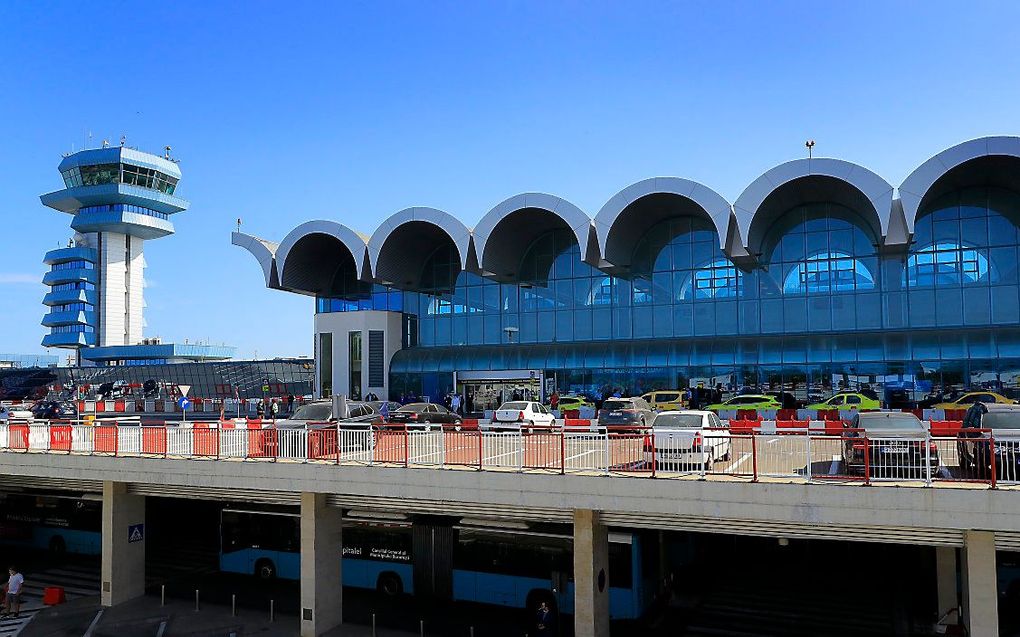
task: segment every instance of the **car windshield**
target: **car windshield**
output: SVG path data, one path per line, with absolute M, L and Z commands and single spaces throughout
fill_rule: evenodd
M 660 393 L 655 395 L 655 400 L 659 402 L 670 402 L 675 401 L 679 398 L 679 394 L 675 393 Z
M 427 407 L 428 403 L 414 403 L 403 406 L 397 410 L 403 412 L 421 413 L 425 411 Z
M 891 414 L 878 417 L 861 417 L 859 420 L 859 427 L 869 430 L 895 430 L 910 431 L 908 430 L 921 431 L 923 427 L 918 419 L 914 416 L 910 414 Z
M 980 427 L 996 430 L 1020 430 L 1020 411 L 1011 411 L 1002 411 L 990 412 L 982 415 Z
M 634 409 L 635 407 L 633 401 L 617 400 L 606 400 L 603 405 L 603 408 L 607 410 L 617 410 Z
M 701 415 L 697 414 L 659 414 L 655 419 L 653 423 L 653 427 L 658 428 L 701 428 L 703 423 L 703 419 Z
M 325 421 L 331 419 L 332 415 L 332 403 L 318 403 L 316 404 L 308 404 L 298 408 L 291 418 L 291 420 L 316 421 Z
M 500 410 L 519 410 L 517 411 L 527 410 L 529 407 L 529 403 L 525 402 L 509 402 L 503 404 L 500 408 Z

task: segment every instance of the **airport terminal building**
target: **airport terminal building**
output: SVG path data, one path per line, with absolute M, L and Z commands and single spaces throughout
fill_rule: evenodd
M 654 177 L 623 188 L 592 216 L 557 195 L 530 193 L 513 196 L 488 211 L 473 229 L 442 209 L 408 208 L 392 215 L 368 237 L 337 220 L 314 220 L 295 227 L 279 244 L 236 232 L 232 240 L 258 258 L 268 287 L 315 296 L 316 393 L 440 396 L 454 389 L 466 395 L 473 411 L 490 408 L 514 391 L 546 396 L 554 389 L 599 396 L 688 387 L 700 382 L 732 392 L 747 388 L 786 389 L 802 399 L 866 385 L 880 393 L 898 389 L 917 399 L 932 391 L 981 387 L 1020 397 L 1020 137 L 988 137 L 962 143 L 923 161 L 898 187 L 863 166 L 839 159 L 802 159 L 783 163 L 753 180 L 732 203 L 705 185 L 676 177 Z

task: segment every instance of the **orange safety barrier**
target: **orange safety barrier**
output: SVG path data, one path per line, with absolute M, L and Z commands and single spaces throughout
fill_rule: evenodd
M 78 401 L 78 409 L 79 413 L 84 413 L 86 410 L 86 406 L 85 408 L 86 403 L 82 400 L 83 401 Z
M 66 598 L 64 588 L 62 587 L 51 586 L 44 589 L 43 604 L 49 606 L 54 606 L 66 602 Z
M 29 447 L 29 426 L 26 424 L 22 425 L 10 425 L 9 431 L 8 448 L 15 450 L 27 450 Z
M 49 428 L 49 445 L 51 450 L 65 451 L 70 452 L 72 439 L 72 428 L 70 424 L 64 425 L 51 425 Z
M 214 457 L 219 457 L 219 439 L 218 430 L 209 428 L 207 424 L 204 426 L 197 426 L 193 428 L 193 455 L 197 456 Z
M 934 436 L 958 436 L 961 430 L 963 424 L 961 420 L 948 420 L 938 421 L 934 420 L 930 422 L 930 433 Z
M 116 454 L 118 451 L 118 427 L 115 425 L 99 425 L 94 428 L 94 449 L 96 453 L 107 453 Z
M 165 427 L 142 427 L 142 454 L 166 455 L 167 451 L 167 431 Z
M 279 449 L 279 444 L 278 433 L 276 429 L 252 429 L 249 423 L 248 438 L 248 458 L 274 458 L 278 457 Z
M 748 434 L 753 433 L 756 429 L 760 429 L 761 420 L 755 419 L 731 419 L 729 422 L 729 428 L 731 432 L 741 434 Z
M 376 431 L 376 446 L 373 457 L 376 462 L 407 464 L 408 452 L 408 435 L 406 430 L 402 429 L 387 428 Z
M 923 415 L 924 409 L 914 409 L 904 408 L 901 412 L 907 413 L 911 413 L 916 416 L 920 420 L 924 420 L 924 413 Z
M 762 420 L 758 415 L 757 410 L 753 409 L 738 409 L 736 413 L 736 419 L 739 420 Z
M 336 429 L 319 429 L 308 432 L 308 450 L 307 454 L 309 459 L 337 459 L 338 454 L 337 435 L 338 433 Z
M 124 401 L 116 401 L 114 404 L 114 411 L 120 413 L 125 412 L 126 406 Z
M 106 410 L 106 404 L 104 400 L 96 400 L 95 405 L 95 413 L 104 413 Z

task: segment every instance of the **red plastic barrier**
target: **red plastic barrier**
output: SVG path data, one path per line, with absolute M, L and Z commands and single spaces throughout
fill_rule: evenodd
M 834 409 L 829 409 L 827 410 L 817 410 L 817 416 L 818 420 L 822 420 L 827 421 L 834 420 L 838 421 L 840 418 L 839 411 Z
M 760 428 L 761 421 L 756 419 L 731 419 L 729 422 L 729 428 L 732 433 L 743 434 L 749 434 Z
M 945 417 L 945 421 L 953 421 L 957 420 L 962 421 L 965 417 L 967 409 L 944 409 Z
M 248 458 L 274 458 L 278 457 L 279 447 L 278 433 L 276 429 L 255 429 L 249 428 L 248 433 Z
M 934 420 L 930 422 L 930 431 L 932 436 L 957 436 L 962 428 L 962 421 L 958 420 L 952 420 L 936 421 Z
M 51 450 L 71 452 L 72 428 L 69 424 L 67 425 L 51 425 L 49 428 L 49 444 Z
M 125 412 L 126 406 L 124 401 L 116 401 L 114 404 L 114 411 L 120 413 Z
M 591 425 L 591 420 L 587 419 L 581 419 L 569 418 L 564 420 L 564 428 L 578 428 L 589 429 Z
M 104 413 L 106 410 L 106 404 L 104 400 L 95 400 L 95 413 Z
M 86 409 L 85 406 L 85 402 L 85 400 L 78 401 L 78 409 L 79 413 L 85 413 Z
M 107 453 L 116 454 L 118 451 L 118 429 L 116 425 L 99 425 L 94 428 L 94 450 L 98 453 Z
M 27 450 L 29 447 L 29 425 L 10 425 L 9 430 L 8 448 L 15 450 Z
M 837 419 L 824 419 L 825 435 L 843 436 L 844 428 L 845 421 Z
M 739 420 L 762 420 L 758 415 L 757 410 L 751 409 L 738 409 L 736 413 L 736 419 Z
M 920 420 L 924 420 L 924 414 L 923 416 L 924 409 L 908 409 L 904 408 L 906 409 L 902 409 L 902 412 L 907 413 L 911 413 L 916 416 Z
M 777 421 L 797 421 L 797 409 L 778 409 L 776 417 Z
M 809 426 L 810 421 L 806 420 L 799 420 L 794 419 L 790 420 L 777 420 L 776 425 L 776 429 L 790 429 L 807 430 Z
M 167 451 L 167 431 L 165 427 L 142 427 L 142 454 L 166 455 Z

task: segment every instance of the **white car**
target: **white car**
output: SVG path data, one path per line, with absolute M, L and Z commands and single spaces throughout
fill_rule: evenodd
M 511 426 L 515 428 L 530 426 L 552 426 L 555 422 L 555 418 L 548 408 L 538 402 L 522 401 L 513 401 L 502 404 L 494 413 L 492 427 L 500 427 Z
M 652 432 L 645 442 L 643 457 L 646 465 L 651 467 L 653 460 L 658 471 L 682 471 L 709 470 L 716 461 L 730 459 L 732 451 L 730 433 L 723 425 L 717 414 L 707 411 L 679 410 L 659 412 L 652 423 Z

